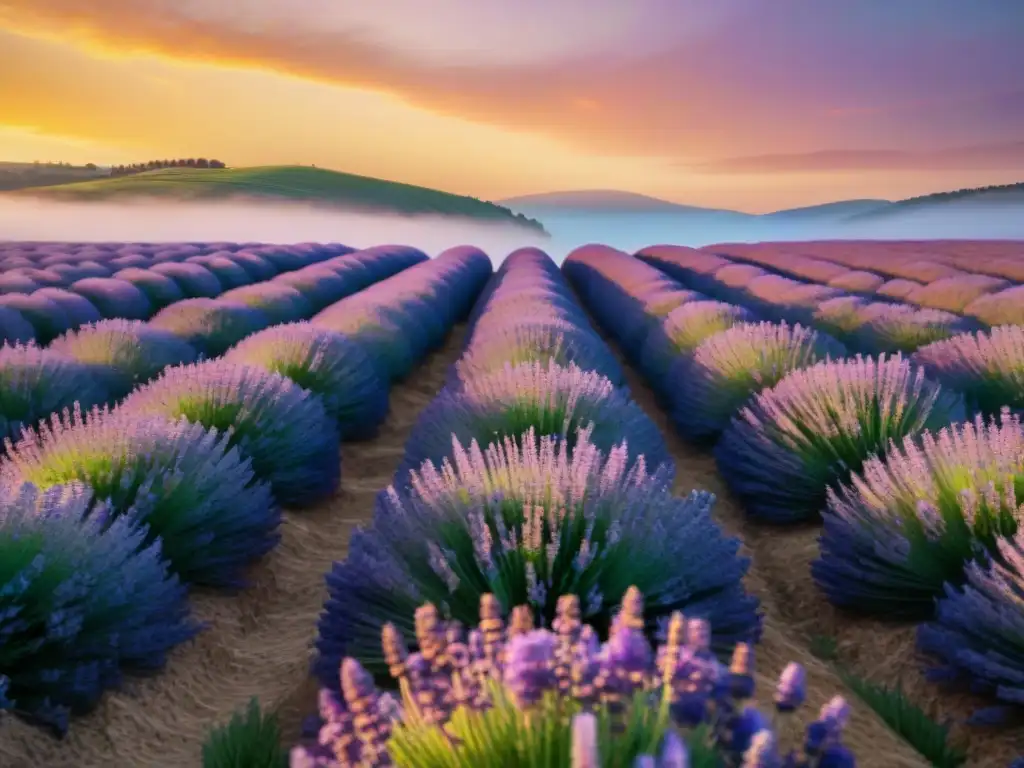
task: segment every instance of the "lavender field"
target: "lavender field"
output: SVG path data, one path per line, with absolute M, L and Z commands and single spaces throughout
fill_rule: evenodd
M 576 248 L 560 265 L 538 248 L 491 254 L 467 245 L 432 254 L 398 244 L 355 250 L 340 244 L 0 242 L 0 767 L 363 766 L 662 766 L 666 768 L 1021 767 L 1024 741 L 1024 241 L 827 242 L 649 246 L 632 255 L 600 244 Z

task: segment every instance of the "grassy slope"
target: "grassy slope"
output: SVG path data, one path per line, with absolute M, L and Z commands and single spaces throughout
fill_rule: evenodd
M 267 166 L 235 169 L 204 169 L 172 168 L 131 175 L 25 190 L 25 194 L 53 199 L 84 201 L 108 200 L 120 197 L 152 197 L 182 199 L 225 199 L 235 197 L 265 198 L 318 203 L 354 209 L 386 211 L 404 214 L 439 214 L 511 223 L 543 231 L 539 222 L 517 217 L 507 208 L 474 198 L 455 195 L 427 188 L 304 166 Z

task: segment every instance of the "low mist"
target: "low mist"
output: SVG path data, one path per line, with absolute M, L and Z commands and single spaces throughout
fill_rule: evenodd
M 306 204 L 259 201 L 217 201 L 173 202 L 146 200 L 107 202 L 58 202 L 26 197 L 0 197 L 0 240 L 91 241 L 220 241 L 280 243 L 337 241 L 357 248 L 389 243 L 414 245 L 432 256 L 452 246 L 471 244 L 482 248 L 497 263 L 518 247 L 537 246 L 560 262 L 570 250 L 585 243 L 600 242 L 631 252 L 650 244 L 669 243 L 698 247 L 719 242 L 750 242 L 778 240 L 849 239 L 1024 239 L 1024 206 L 965 201 L 887 215 L 876 219 L 849 220 L 817 216 L 778 218 L 714 212 L 673 213 L 599 212 L 553 212 L 533 214 L 543 222 L 551 237 L 512 224 L 435 215 L 408 216 L 343 210 Z
M 404 244 L 416 247 L 433 256 L 452 246 L 473 244 L 497 259 L 522 246 L 545 247 L 550 241 L 543 235 L 515 225 L 433 215 L 408 216 L 349 211 L 296 203 L 240 202 L 163 202 L 148 200 L 108 202 L 59 202 L 28 198 L 0 198 L 0 240 L 31 240 L 89 242 L 116 241 L 160 242 L 177 241 L 224 241 L 284 244 L 302 242 L 338 242 L 357 248 L 383 244 Z

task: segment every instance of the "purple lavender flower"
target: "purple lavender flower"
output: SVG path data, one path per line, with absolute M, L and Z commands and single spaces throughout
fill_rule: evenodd
M 246 338 L 226 353 L 224 360 L 230 363 L 256 366 L 287 377 L 303 388 L 319 396 L 329 416 L 337 421 L 342 439 L 360 439 L 372 436 L 387 416 L 389 405 L 389 393 L 386 382 L 381 381 L 376 368 L 362 347 L 345 336 L 303 322 L 269 328 Z
M 876 354 L 899 352 L 911 353 L 923 346 L 976 328 L 977 324 L 967 318 L 943 310 L 913 308 L 908 305 L 883 305 L 856 332 L 858 348 Z
M 980 412 L 986 416 L 998 414 L 1003 406 L 1024 413 L 1024 326 L 1000 326 L 984 332 L 962 334 L 921 347 L 913 356 L 913 361 L 926 369 L 928 373 L 949 388 L 964 393 L 969 412 Z
M 35 427 L 38 422 L 77 403 L 86 409 L 105 403 L 110 393 L 103 378 L 91 367 L 57 351 L 37 348 L 34 344 L 24 345 L 0 346 L 0 440 L 17 440 L 23 429 Z
M 216 298 L 224 291 L 224 287 L 213 273 L 200 265 L 184 263 L 164 262 L 149 267 L 151 271 L 168 277 L 174 280 L 185 297 L 190 299 L 209 298 Z
M 115 273 L 115 278 L 132 284 L 145 295 L 154 311 L 158 311 L 161 309 L 185 298 L 185 294 L 178 285 L 171 277 L 148 269 L 131 267 L 123 269 Z
M 237 303 L 256 309 L 268 317 L 271 324 L 289 323 L 310 318 L 315 313 L 312 304 L 296 289 L 274 280 L 227 290 L 219 296 L 220 300 Z
M 1024 431 L 1019 418 L 1004 413 L 1001 420 L 986 424 L 980 415 L 972 422 L 951 426 L 938 432 L 905 437 L 901 446 L 892 445 L 885 456 L 870 457 L 849 484 L 829 493 L 819 559 L 812 564 L 812 574 L 830 601 L 838 605 L 880 615 L 928 619 L 946 583 L 961 585 L 967 563 L 994 551 L 1000 538 L 1016 533 L 1023 508 L 1017 495 L 1024 468 Z
M 110 516 L 125 516 L 147 526 L 145 544 L 162 539 L 162 555 L 184 581 L 232 587 L 243 584 L 244 567 L 277 545 L 280 514 L 266 485 L 256 482 L 249 463 L 229 446 L 228 437 L 182 421 L 138 417 L 131 413 L 94 410 L 85 418 L 77 407 L 73 413 L 55 416 L 8 449 L 8 457 L 0 466 L 0 485 L 12 488 L 29 481 L 44 489 L 60 483 L 83 482 L 111 506 Z
M 963 311 L 964 315 L 974 318 L 992 327 L 1007 325 L 1024 325 L 1024 285 L 1016 285 L 1001 291 L 981 296 L 966 306 Z
M 68 319 L 69 328 L 73 329 L 92 322 L 98 322 L 104 318 L 97 308 L 87 299 L 75 293 L 56 287 L 48 287 L 36 291 L 33 295 L 40 298 L 45 298 L 55 303 L 61 308 Z
M 807 690 L 806 671 L 802 665 L 792 662 L 785 667 L 779 678 L 774 695 L 775 706 L 779 712 L 788 713 L 802 705 L 806 698 Z
M 659 395 L 669 399 L 676 388 L 673 367 L 681 357 L 691 355 L 704 340 L 739 323 L 748 323 L 754 320 L 753 314 L 744 308 L 716 301 L 699 301 L 685 304 L 669 313 L 659 331 L 652 331 L 648 336 L 641 354 L 640 367 Z
M 907 302 L 934 309 L 962 314 L 966 306 L 979 297 L 1005 289 L 1011 286 L 1009 281 L 987 275 L 961 273 L 929 281 L 926 285 L 914 289 L 904 297 Z
M 194 635 L 199 627 L 189 622 L 185 588 L 168 571 L 159 546 L 129 515 L 110 519 L 104 506 L 94 506 L 90 490 L 80 485 L 53 486 L 44 492 L 29 484 L 0 488 L 0 679 L 0 710 L 11 709 L 63 734 L 68 729 L 69 715 L 91 709 L 105 689 L 119 683 L 121 669 L 162 667 L 171 648 Z
M 416 635 L 423 651 L 409 656 L 392 671 L 400 684 L 404 704 L 385 707 L 372 689 L 369 676 L 351 657 L 341 663 L 342 696 L 324 690 L 319 707 L 326 724 L 320 731 L 321 744 L 333 745 L 338 760 L 324 763 L 335 768 L 358 765 L 360 759 L 405 765 L 427 750 L 469 765 L 496 759 L 498 755 L 512 754 L 532 765 L 598 766 L 607 763 L 689 768 L 690 750 L 675 729 L 675 724 L 706 725 L 710 741 L 693 742 L 697 762 L 716 758 L 728 765 L 764 768 L 805 765 L 790 754 L 784 763 L 776 749 L 777 739 L 764 715 L 750 706 L 737 712 L 722 683 L 728 672 L 705 646 L 709 630 L 704 620 L 693 623 L 690 643 L 681 649 L 684 660 L 666 680 L 651 678 L 653 651 L 634 624 L 634 618 L 643 612 L 640 592 L 634 585 L 625 591 L 619 618 L 609 640 L 602 648 L 591 625 L 582 625 L 574 653 L 572 688 L 560 688 L 556 670 L 561 637 L 544 629 L 511 631 L 516 624 L 533 625 L 528 605 L 514 607 L 508 636 L 502 641 L 502 621 L 496 597 L 485 593 L 480 602 L 481 625 L 469 633 L 468 665 L 451 664 L 451 638 L 445 639 L 437 608 L 428 602 L 416 610 Z M 846 767 L 851 756 L 840 741 L 850 708 L 837 696 L 824 707 L 808 731 L 807 743 L 812 757 Z M 703 692 L 703 708 L 692 721 L 662 722 L 659 701 L 669 701 L 674 716 L 680 692 Z M 386 657 L 405 643 L 390 624 L 381 635 Z M 499 676 L 475 667 L 488 659 L 504 659 L 504 673 Z M 308 765 L 317 764 L 317 746 L 295 752 Z M 476 693 L 455 695 L 465 682 L 478 686 Z M 350 753 L 353 742 L 372 747 L 370 752 Z M 656 655 L 663 659 L 671 655 L 664 645 Z M 356 739 L 360 727 L 373 738 Z M 485 634 L 494 651 L 484 652 Z M 638 755 L 643 745 L 651 746 L 651 753 Z M 684 623 L 678 615 L 672 619 L 676 627 Z
M 35 341 L 35 329 L 19 311 L 0 304 L 0 345 L 28 343 Z
M 972 563 L 966 567 L 966 583 L 959 588 L 949 584 L 936 606 L 935 619 L 918 629 L 918 646 L 924 652 L 938 659 L 942 664 L 931 672 L 933 679 L 962 680 L 969 682 L 976 693 L 986 692 L 994 697 L 997 706 L 974 714 L 977 722 L 996 721 L 1012 711 L 1019 715 L 1024 704 L 1024 528 L 1013 538 L 998 541 L 992 558 L 986 563 Z
M 197 264 L 212 272 L 225 291 L 250 284 L 254 281 L 246 270 L 232 260 L 223 256 L 211 254 L 207 255 L 190 257 L 185 263 Z
M 150 321 L 149 325 L 154 328 L 169 331 L 190 345 L 207 358 L 221 355 L 240 340 L 265 328 L 270 324 L 270 318 L 257 309 L 238 303 L 216 299 L 195 298 L 177 302 L 158 312 Z
M 104 381 L 112 399 L 121 399 L 134 388 L 151 380 L 169 366 L 192 362 L 196 359 L 196 351 L 188 344 L 170 332 L 155 328 L 141 321 L 115 319 L 102 321 L 70 332 L 52 342 L 47 349 L 65 355 L 91 367 L 97 376 Z M 82 404 L 87 408 L 93 404 Z
M 32 326 L 34 339 L 41 345 L 45 345 L 71 327 L 71 320 L 60 305 L 44 296 L 36 294 L 29 295 L 17 293 L 0 295 L 0 308 L 5 308 L 16 311 Z
M 229 433 L 230 444 L 251 460 L 255 475 L 270 484 L 279 503 L 295 506 L 309 505 L 335 492 L 340 481 L 340 438 L 336 424 L 328 415 L 320 398 L 283 376 L 259 368 L 219 361 L 208 362 L 169 368 L 157 379 L 132 393 L 122 404 L 124 411 L 136 416 L 158 416 L 174 419 L 182 417 L 211 429 Z
M 735 418 L 715 448 L 715 457 L 725 481 L 745 502 L 749 515 L 770 521 L 790 522 L 817 517 L 826 504 L 828 489 L 861 469 L 865 460 L 885 450 L 889 441 L 940 428 L 963 417 L 963 399 L 924 377 L 924 372 L 899 357 L 865 358 L 823 362 L 788 374 L 774 387 L 760 393 Z
M 556 637 L 551 633 L 544 629 L 531 631 L 512 637 L 508 643 L 504 671 L 504 683 L 514 696 L 518 706 L 523 709 L 528 709 L 537 705 L 545 693 L 556 689 L 557 681 L 554 670 L 555 660 Z
M 642 457 L 648 467 L 673 466 L 660 431 L 641 408 L 623 391 L 598 372 L 586 372 L 575 366 L 561 367 L 551 358 L 545 362 L 524 363 L 516 366 L 506 365 L 504 370 L 468 379 L 459 390 L 446 389 L 423 410 L 407 442 L 405 456 L 396 481 L 404 484 L 407 473 L 430 461 L 437 465 L 453 454 L 453 438 L 463 445 L 473 442 L 498 442 L 507 437 L 517 437 L 531 427 L 540 435 L 549 435 L 568 442 L 570 452 L 578 430 L 589 427 L 589 442 L 606 452 L 624 440 L 635 458 Z
M 107 277 L 93 277 L 77 281 L 70 286 L 69 290 L 88 299 L 101 313 L 105 319 L 118 318 L 142 320 L 148 319 L 155 311 L 146 295 L 140 289 L 130 282 Z
M 798 325 L 766 323 L 743 323 L 709 336 L 689 355 L 682 356 L 669 371 L 667 389 L 673 423 L 685 437 L 694 440 L 705 440 L 717 437 L 746 402 L 759 391 L 775 386 L 786 374 L 826 359 L 838 359 L 845 356 L 846 349 L 832 338 Z
M 320 625 L 318 676 L 330 686 L 342 654 L 354 654 L 374 670 L 380 668 L 377 633 L 364 632 L 365 616 L 386 615 L 391 621 L 397 608 L 427 600 L 448 605 L 454 618 L 466 624 L 474 618 L 482 590 L 495 593 L 505 604 L 528 591 L 528 562 L 538 583 L 545 585 L 544 600 L 535 606 L 546 620 L 553 618 L 559 595 L 577 593 L 577 584 L 586 587 L 580 613 L 607 627 L 615 601 L 622 597 L 622 573 L 649 595 L 650 622 L 679 608 L 710 617 L 722 642 L 752 639 L 758 633 L 757 601 L 745 594 L 741 582 L 748 561 L 737 556 L 738 541 L 724 537 L 709 515 L 711 495 L 694 492 L 686 500 L 673 496 L 665 469 L 649 476 L 641 463 L 631 463 L 625 445 L 604 454 L 582 433 L 570 454 L 566 443 L 529 432 L 517 442 L 510 439 L 488 447 L 453 445 L 452 457 L 439 468 L 429 463 L 413 474 L 406 489 L 390 488 L 379 496 L 372 527 L 353 537 L 347 561 L 335 565 L 327 580 L 331 597 Z

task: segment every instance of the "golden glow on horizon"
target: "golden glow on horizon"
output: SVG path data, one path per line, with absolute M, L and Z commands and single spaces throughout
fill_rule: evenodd
M 707 175 L 692 173 L 665 158 L 610 157 L 585 151 L 536 133 L 518 132 L 444 115 L 410 105 L 391 95 L 230 64 L 182 62 L 163 56 L 117 53 L 92 42 L 58 40 L 52 35 L 14 35 L 0 30 L 0 160 L 90 162 L 104 165 L 166 157 L 195 156 L 217 157 L 233 165 L 308 164 L 492 199 L 539 192 L 575 189 L 622 189 L 695 205 L 763 211 L 846 198 L 877 196 L 877 174 Z M 890 180 L 887 197 L 902 197 L 943 187 L 934 173 L 905 173 Z M 583 94 L 572 101 L 576 109 L 600 119 L 601 104 Z M 990 172 L 978 174 L 978 184 L 999 183 Z

